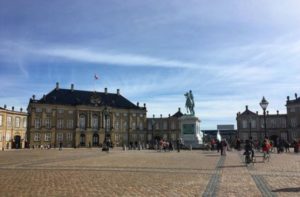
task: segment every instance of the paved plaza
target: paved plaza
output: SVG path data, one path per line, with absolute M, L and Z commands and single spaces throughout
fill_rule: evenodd
M 260 157 L 255 165 L 246 167 L 242 162 L 241 152 L 235 151 L 227 152 L 227 156 L 220 156 L 216 152 L 199 150 L 175 152 L 156 152 L 152 150 L 143 150 L 123 151 L 119 149 L 115 149 L 108 153 L 103 152 L 98 149 L 64 149 L 60 151 L 52 149 L 50 150 L 24 150 L 4 151 L 0 152 L 0 196 L 101 196 L 300 196 L 300 156 L 293 153 L 272 154 L 270 162 L 262 163 Z

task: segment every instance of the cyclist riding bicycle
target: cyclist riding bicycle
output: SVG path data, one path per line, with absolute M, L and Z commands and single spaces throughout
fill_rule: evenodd
M 250 140 L 246 140 L 245 149 L 244 156 L 245 154 L 245 162 L 248 163 L 252 162 L 253 160 L 254 154 L 253 145 Z
M 262 148 L 264 155 L 264 160 L 268 159 L 269 160 L 270 155 L 269 154 L 271 146 L 269 141 L 267 137 L 264 139 L 264 140 Z

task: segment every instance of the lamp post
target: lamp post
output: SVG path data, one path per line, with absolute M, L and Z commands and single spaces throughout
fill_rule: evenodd
M 264 114 L 264 127 L 265 137 L 267 137 L 267 133 L 266 122 L 266 110 L 269 103 L 268 102 L 265 98 L 266 97 L 263 97 L 260 103 L 261 108 L 262 107 Z

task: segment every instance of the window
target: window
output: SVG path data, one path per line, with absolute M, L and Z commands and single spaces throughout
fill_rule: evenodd
M 13 117 L 9 116 L 7 118 L 7 127 L 12 127 L 12 118 Z
M 126 113 L 123 114 L 126 118 L 128 114 Z
M 132 129 L 135 130 L 136 128 L 136 123 L 134 122 L 132 122 Z
M 286 119 L 282 118 L 284 119 L 281 119 L 281 122 L 282 128 L 286 128 Z
M 152 134 L 148 134 L 147 140 L 150 141 L 152 140 Z
M 0 126 L 2 126 L 3 117 L 4 116 L 0 115 Z
M 132 138 L 130 138 L 134 141 L 138 140 L 137 139 L 137 134 L 132 134 Z
M 45 133 L 45 137 L 44 141 L 48 142 L 49 141 L 51 140 L 51 133 Z
M 143 122 L 140 122 L 139 125 L 139 129 L 141 130 L 145 129 L 144 128 Z
M 148 130 L 151 130 L 152 129 L 152 125 L 150 120 L 148 123 Z
M 23 127 L 26 128 L 27 126 L 27 119 L 25 118 L 23 118 Z
M 276 128 L 276 121 L 273 119 L 271 119 L 271 128 Z
M 35 118 L 34 124 L 36 129 L 39 129 L 41 125 L 41 119 L 37 118 L 36 120 Z
M 69 110 L 68 113 L 69 114 L 73 114 L 73 110 Z
M 15 125 L 18 129 L 20 126 L 20 117 L 16 117 L 15 120 Z
M 67 141 L 72 141 L 72 133 L 68 132 L 70 133 L 67 133 L 67 137 L 66 135 Z
M 251 120 L 251 128 L 256 128 L 257 127 L 256 124 L 256 120 Z
M 247 128 L 247 120 L 243 120 L 242 123 L 242 127 L 243 129 Z
M 39 133 L 35 133 L 34 137 L 34 141 L 40 141 L 40 134 Z
M 73 127 L 73 121 L 74 120 L 71 119 L 67 120 L 67 127 L 68 129 L 72 129 Z
M 51 120 L 48 118 L 44 120 L 46 121 L 44 122 L 45 126 L 47 129 L 51 129 Z
M 174 133 L 172 133 L 171 136 L 172 141 L 175 141 L 176 139 L 176 134 Z
M 126 141 L 128 140 L 128 134 L 123 134 L 123 140 Z
M 57 140 L 58 142 L 62 142 L 63 140 L 63 133 L 57 133 Z
M 295 112 L 295 108 L 293 107 L 291 107 L 290 110 L 290 112 Z
M 163 134 L 163 139 L 167 140 L 168 138 L 167 139 L 167 134 Z
M 85 116 L 84 115 L 80 115 L 79 122 L 79 126 L 81 129 L 85 129 Z
M 58 113 L 61 114 L 63 114 L 64 113 L 64 109 L 58 109 Z
M 115 142 L 119 142 L 120 140 L 120 135 L 119 134 L 115 134 Z
M 50 108 L 46 108 L 46 113 L 51 113 L 52 111 L 52 109 Z
M 296 127 L 297 123 L 296 118 L 291 118 L 291 127 L 294 128 Z
M 155 129 L 158 130 L 159 130 L 159 123 L 156 123 L 155 125 Z
M 116 120 L 115 123 L 115 129 L 119 129 L 119 120 Z
M 10 141 L 11 139 L 10 133 L 6 133 L 6 141 Z
M 164 121 L 163 124 L 163 129 L 166 130 L 167 130 L 167 121 Z
M 38 113 L 42 112 L 42 108 L 36 108 L 36 112 Z
M 94 115 L 92 119 L 92 128 L 94 129 L 98 129 L 98 116 L 96 115 Z
M 140 134 L 139 137 L 140 137 L 140 141 L 144 141 L 145 134 L 144 136 L 144 134 Z
M 123 124 L 124 130 L 127 130 L 128 128 L 127 121 L 124 121 Z
M 57 128 L 61 129 L 62 127 L 63 129 L 63 123 L 64 125 L 63 119 L 58 119 L 57 122 Z
M 134 114 L 132 114 L 133 117 L 137 117 L 136 116 L 135 112 Z
M 173 120 L 171 124 L 171 129 L 174 130 L 175 128 L 175 122 Z

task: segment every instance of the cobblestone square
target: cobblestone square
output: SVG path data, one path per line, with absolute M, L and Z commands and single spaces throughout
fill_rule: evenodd
M 0 196 L 300 196 L 300 156 L 293 153 L 281 154 L 272 154 L 271 161 L 264 163 L 260 161 L 247 167 L 242 161 L 242 152 L 232 151 L 221 157 L 217 152 L 196 150 L 176 152 L 157 152 L 153 150 L 131 151 L 123 151 L 119 149 L 114 149 L 109 153 L 103 152 L 99 149 L 64 149 L 60 151 L 56 149 L 46 150 L 27 150 L 5 151 L 0 152 Z

